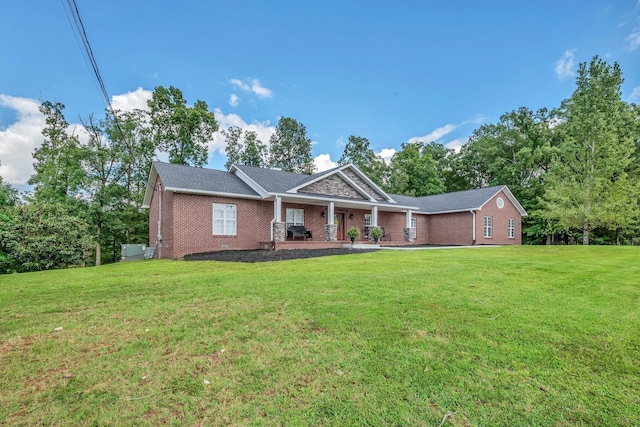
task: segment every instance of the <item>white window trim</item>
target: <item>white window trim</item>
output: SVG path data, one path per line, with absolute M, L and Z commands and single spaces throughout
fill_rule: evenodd
M 484 219 L 484 238 L 492 238 L 492 217 L 490 216 L 485 216 Z
M 515 237 L 515 221 L 513 218 L 509 218 L 508 221 L 508 238 L 510 239 L 514 239 Z
M 233 236 L 237 235 L 237 205 L 228 203 L 213 203 L 212 208 L 212 235 L 217 236 Z M 221 220 L 223 225 L 222 227 L 223 231 L 220 233 L 216 233 L 216 228 L 215 226 L 216 220 Z M 223 214 L 222 218 L 216 218 L 216 206 L 221 206 L 224 208 L 222 210 Z M 233 207 L 233 217 L 227 217 L 228 208 Z
M 367 227 L 371 227 L 372 223 L 372 215 L 370 214 L 364 214 L 364 226 Z
M 287 227 L 294 225 L 295 226 L 304 226 L 304 209 L 292 208 L 286 208 L 285 219 Z M 301 215 L 301 223 L 299 220 L 300 218 L 296 218 L 296 214 Z
M 417 230 L 417 218 L 413 217 L 411 219 L 411 227 Z

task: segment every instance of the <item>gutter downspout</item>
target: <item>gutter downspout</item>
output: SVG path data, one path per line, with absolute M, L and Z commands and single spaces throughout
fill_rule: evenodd
M 157 227 L 157 242 L 156 244 L 158 252 L 158 258 L 162 258 L 162 184 L 158 184 L 158 193 L 159 213 Z
M 472 215 L 472 245 L 475 245 L 476 243 L 476 213 L 474 210 L 470 210 L 470 211 Z

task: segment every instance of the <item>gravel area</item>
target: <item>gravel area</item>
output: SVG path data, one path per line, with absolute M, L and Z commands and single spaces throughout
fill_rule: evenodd
M 310 258 L 334 255 L 354 254 L 374 251 L 378 249 L 355 250 L 348 248 L 332 248 L 330 249 L 300 249 L 272 251 L 266 250 L 238 250 L 220 251 L 187 255 L 183 259 L 187 261 L 197 261 L 208 260 L 234 262 L 245 262 L 250 263 Z

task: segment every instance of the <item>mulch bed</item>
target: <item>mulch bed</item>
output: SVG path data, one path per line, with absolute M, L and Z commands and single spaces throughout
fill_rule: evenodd
M 326 256 L 352 254 L 370 252 L 378 249 L 355 250 L 348 248 L 331 248 L 329 249 L 300 249 L 272 251 L 268 250 L 235 250 L 211 252 L 186 255 L 183 260 L 190 261 L 200 261 L 207 260 L 233 262 L 243 262 L 250 263 L 312 258 Z

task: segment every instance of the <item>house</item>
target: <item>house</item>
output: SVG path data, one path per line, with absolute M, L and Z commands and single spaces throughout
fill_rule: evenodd
M 423 197 L 412 197 L 386 193 L 351 163 L 311 175 L 307 175 L 236 164 L 226 171 L 155 162 L 151 166 L 143 207 L 150 208 L 149 231 L 149 244 L 157 246 L 156 255 L 163 258 L 180 258 L 188 254 L 224 250 L 269 248 L 276 249 L 339 247 L 347 240 L 346 232 L 352 225 L 362 230 L 360 241 L 364 243 L 370 228 L 378 226 L 386 233 L 381 245 L 452 245 L 521 244 L 521 218 L 528 214 L 505 185 Z

